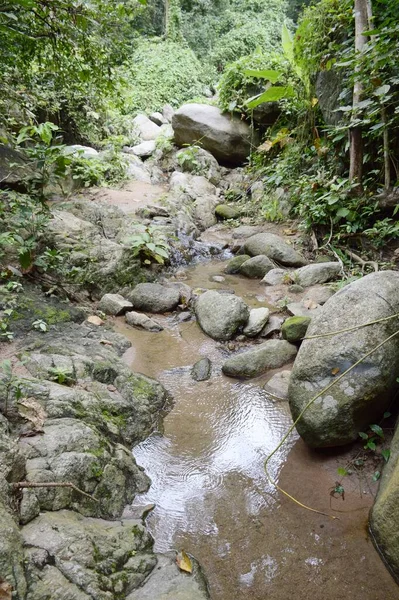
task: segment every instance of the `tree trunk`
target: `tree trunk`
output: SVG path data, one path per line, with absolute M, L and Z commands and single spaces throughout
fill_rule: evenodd
M 350 129 L 350 163 L 349 178 L 351 182 L 356 182 L 359 184 L 357 189 L 360 194 L 362 190 L 363 158 L 363 143 L 361 126 L 355 125 Z M 355 51 L 358 58 L 363 53 L 367 38 L 364 33 L 368 28 L 369 19 L 368 0 L 355 0 Z M 353 119 L 357 118 L 358 107 L 363 93 L 363 85 L 359 77 L 355 75 L 355 80 L 353 92 Z M 356 70 L 357 74 L 361 70 L 357 66 Z

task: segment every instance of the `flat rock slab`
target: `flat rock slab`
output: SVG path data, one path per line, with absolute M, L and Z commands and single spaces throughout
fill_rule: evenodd
M 287 305 L 287 310 L 292 316 L 305 317 L 311 317 L 315 315 L 320 311 L 321 307 L 320 305 L 315 305 L 315 306 L 311 303 L 296 302 L 292 302 Z
M 139 313 L 134 311 L 131 311 L 126 314 L 125 319 L 128 324 L 132 326 L 144 329 L 148 331 L 154 332 L 158 332 L 163 330 L 163 328 L 160 324 L 143 313 Z
M 282 238 L 275 234 L 271 233 L 259 233 L 247 239 L 243 247 L 244 252 L 252 256 L 265 255 L 271 259 L 285 266 L 299 267 L 305 265 L 306 265 L 306 260 L 291 246 L 285 242 Z
M 117 316 L 125 313 L 125 312 L 133 309 L 133 304 L 128 300 L 119 294 L 105 294 L 101 299 L 98 306 L 98 309 L 108 315 Z
M 222 371 L 226 375 L 233 377 L 248 378 L 255 377 L 264 373 L 268 370 L 279 368 L 284 365 L 293 360 L 297 353 L 297 348 L 292 344 L 284 340 L 269 340 L 256 348 L 233 356 L 226 361 L 222 367 Z
M 198 567 L 194 561 L 192 561 L 194 567 L 192 575 L 187 574 L 180 571 L 176 564 L 175 555 L 171 553 L 163 555 L 157 555 L 157 565 L 145 582 L 143 586 L 126 597 L 126 600 L 208 600 L 209 596 L 204 578 L 201 574 Z
M 284 321 L 284 318 L 276 315 L 272 315 L 269 319 L 265 326 L 260 333 L 260 336 L 265 338 L 270 336 L 273 334 L 280 333 L 282 325 Z
M 366 327 L 359 327 L 368 322 L 387 317 L 399 312 L 399 271 L 384 271 L 368 275 L 348 285 L 335 294 L 313 317 L 307 333 L 307 337 L 358 326 L 354 331 L 303 341 L 293 368 L 289 391 L 289 401 L 294 421 L 303 409 L 318 393 L 322 394 L 306 411 L 297 425 L 297 431 L 311 447 L 335 446 L 344 445 L 358 438 L 358 432 L 366 430 L 371 423 L 377 423 L 389 405 L 396 390 L 399 373 L 399 346 L 397 338 L 387 342 L 374 352 L 340 381 L 323 394 L 324 389 L 337 377 L 397 330 L 398 320 L 394 319 Z
M 294 271 L 291 275 L 294 281 L 303 287 L 307 287 L 328 282 L 336 278 L 341 274 L 342 270 L 341 264 L 336 262 L 324 262 L 320 263 L 316 263 L 307 265 Z
M 155 313 L 163 313 L 173 311 L 178 305 L 180 301 L 180 289 L 173 287 L 167 287 L 157 283 L 140 283 L 132 291 L 126 294 L 128 298 L 132 303 L 134 308 L 140 311 Z
M 249 315 L 249 309 L 242 299 L 232 294 L 225 294 L 210 290 L 198 297 L 195 306 L 195 310 L 198 322 L 205 333 L 214 339 L 221 340 L 230 340 L 240 327 L 245 326 L 248 321 Z
M 209 379 L 211 375 L 212 369 L 212 365 L 211 361 L 207 358 L 202 358 L 194 364 L 192 368 L 191 373 L 192 378 L 196 381 L 204 381 Z

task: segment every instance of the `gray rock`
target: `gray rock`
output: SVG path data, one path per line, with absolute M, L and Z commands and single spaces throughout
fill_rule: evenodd
M 172 122 L 173 114 L 174 116 L 175 111 L 171 105 L 167 104 L 163 106 L 162 113 L 162 114 L 165 119 L 170 123 Z
M 224 270 L 225 274 L 234 274 L 238 273 L 241 266 L 244 263 L 251 258 L 249 255 L 242 254 L 244 255 L 238 255 L 234 257 L 229 261 Z
M 243 331 L 244 335 L 250 337 L 254 337 L 260 333 L 264 328 L 266 324 L 269 319 L 270 312 L 268 308 L 264 307 L 256 308 L 250 310 L 249 320 Z
M 148 317 L 147 315 L 133 311 L 126 313 L 125 319 L 128 324 L 132 326 L 144 329 L 148 331 L 154 332 L 158 332 L 163 330 L 162 326 L 154 320 Z
M 288 391 L 291 372 L 290 370 L 284 370 L 272 376 L 272 377 L 264 386 L 265 391 L 282 400 L 288 400 Z
M 245 225 L 241 225 L 234 229 L 232 235 L 233 239 L 246 239 L 255 235 L 256 234 L 261 233 L 263 227 L 259 226 Z
M 141 140 L 146 141 L 154 141 L 160 134 L 160 127 L 153 122 L 145 115 L 139 113 L 133 120 L 133 131 L 139 136 Z
M 293 316 L 298 317 L 312 317 L 320 311 L 321 307 L 320 305 L 316 305 L 314 308 L 311 304 L 309 307 L 302 302 L 292 302 L 287 305 L 287 312 Z
M 281 327 L 284 320 L 284 318 L 275 315 L 271 315 L 273 316 L 270 316 L 269 320 L 263 329 L 260 333 L 260 337 L 264 337 L 265 338 L 278 333 L 281 331 Z
M 288 287 L 288 291 L 289 293 L 300 294 L 304 292 L 305 290 L 303 286 L 302 288 L 302 285 L 297 284 L 293 284 Z
M 105 294 L 101 299 L 98 305 L 98 309 L 108 315 L 117 316 L 126 313 L 126 311 L 132 310 L 133 306 L 132 303 L 119 294 Z
M 31 178 L 34 174 L 30 166 L 27 158 L 22 151 L 18 151 L 11 147 L 10 146 L 1 144 L 0 147 L 0 181 L 4 184 L 14 185 L 23 181 L 26 177 Z
M 100 519 L 89 519 L 71 511 L 61 510 L 42 514 L 23 528 L 22 533 L 25 545 L 25 556 L 29 563 L 30 577 L 30 586 L 29 597 L 33 600 L 40 600 L 44 598 L 83 600 L 110 598 L 119 596 L 125 598 L 141 586 L 155 566 L 157 561 L 151 550 L 152 540 L 140 521 L 130 520 L 107 521 Z
M 259 233 L 247 239 L 244 245 L 244 251 L 252 256 L 265 255 L 271 259 L 285 266 L 301 266 L 306 264 L 306 260 L 280 237 L 271 233 Z
M 177 145 L 182 146 L 189 144 L 194 144 L 200 139 L 203 148 L 209 151 L 219 162 L 232 165 L 240 165 L 246 161 L 251 151 L 251 142 L 257 146 L 258 137 L 245 122 L 222 113 L 217 107 L 203 104 L 185 104 L 173 115 L 172 122 Z
M 250 278 L 262 278 L 270 271 L 274 268 L 274 264 L 267 256 L 263 255 L 259 255 L 253 257 L 246 261 L 240 266 L 239 271 L 240 274 Z
M 397 386 L 396 379 L 399 374 L 399 348 L 397 340 L 393 339 L 374 352 L 361 364 L 314 402 L 307 410 L 297 425 L 298 432 L 309 445 L 315 447 L 344 445 L 358 438 L 358 432 L 378 420 L 389 404 Z M 289 391 L 290 408 L 294 419 L 316 394 L 320 392 L 337 377 L 332 373 L 342 373 L 396 330 L 397 322 L 390 320 L 374 326 L 359 328 L 348 333 L 306 341 L 301 346 L 293 369 Z M 335 294 L 312 319 L 307 335 L 310 336 L 358 326 L 364 323 L 389 316 L 399 311 L 399 273 L 394 271 L 385 271 L 371 274 L 350 284 Z
M 203 176 L 214 185 L 218 185 L 221 178 L 220 168 L 218 162 L 212 154 L 202 148 L 194 147 L 190 147 L 177 151 L 176 158 L 179 164 L 180 168 L 183 172 L 190 172 L 194 174 Z M 187 159 L 187 153 L 191 151 L 193 158 L 192 160 Z
M 12 587 L 16 598 L 26 598 L 27 588 L 23 551 L 23 540 L 17 522 L 9 504 L 9 485 L 3 476 L 0 476 L 0 528 L 1 532 L 0 539 L 0 571 L 2 579 L 6 580 Z M 5 441 L 3 437 L 1 443 Z M 5 453 L 1 452 L 2 456 Z
M 209 379 L 211 375 L 212 369 L 212 365 L 211 361 L 207 358 L 202 358 L 194 364 L 192 368 L 191 373 L 192 378 L 196 381 L 204 381 Z
M 221 283 L 225 282 L 225 277 L 218 275 L 214 275 L 211 277 L 211 281 L 213 281 L 217 283 Z
M 393 572 L 396 577 L 399 577 L 399 465 L 399 428 L 396 428 L 395 434 L 391 443 L 390 450 L 390 457 L 388 462 L 384 467 L 379 489 L 374 506 L 371 512 L 370 527 L 373 537 L 378 549 Z
M 76 144 L 74 145 L 66 146 L 63 151 L 65 155 L 75 155 L 81 158 L 88 159 L 99 158 L 99 152 L 93 148 L 82 145 Z
M 251 186 L 250 190 L 251 192 L 251 197 L 255 202 L 259 202 L 263 198 L 265 191 L 264 183 L 261 181 L 257 181 Z
M 321 305 L 325 304 L 335 293 L 331 288 L 326 286 L 319 285 L 309 288 L 306 293 L 306 294 L 303 298 L 302 302 L 305 303 L 313 302 L 313 303 Z
M 127 294 L 128 299 L 132 302 L 134 308 L 138 310 L 153 313 L 163 313 L 172 311 L 177 308 L 180 301 L 180 294 L 178 288 L 168 287 L 155 283 L 140 283 L 132 291 Z
M 132 147 L 132 151 L 136 156 L 144 158 L 151 156 L 155 151 L 156 149 L 156 144 L 154 140 L 147 140 L 149 141 L 144 141 Z
M 341 94 L 345 89 L 341 77 L 333 68 L 329 70 L 322 70 L 318 73 L 316 81 L 316 94 L 325 123 L 330 126 L 336 126 L 342 122 L 344 115 L 342 111 L 336 110 L 341 106 L 350 102 L 350 93 L 348 93 L 346 99 L 340 98 Z
M 274 268 L 268 272 L 262 280 L 262 283 L 271 286 L 279 285 L 283 283 L 289 272 L 283 269 L 278 268 Z
M 300 285 L 307 287 L 328 282 L 329 281 L 336 278 L 341 274 L 342 270 L 340 263 L 332 262 L 325 262 L 321 263 L 316 263 L 307 265 L 291 273 L 292 280 Z
M 209 290 L 198 297 L 195 306 L 195 310 L 197 318 L 199 324 L 206 334 L 215 339 L 220 340 L 226 340 L 231 339 L 238 329 L 247 323 L 249 316 L 249 310 L 246 304 L 239 298 L 231 294 L 222 294 L 213 290 Z
M 193 316 L 190 312 L 186 311 L 185 311 L 178 314 L 177 319 L 180 322 L 185 322 L 190 321 L 193 317 Z
M 153 112 L 153 113 L 149 115 L 149 119 L 154 123 L 160 127 L 161 126 L 168 123 L 168 119 L 165 118 L 164 115 L 159 112 Z
M 205 580 L 201 574 L 197 564 L 192 560 L 194 568 L 193 575 L 189 576 L 179 570 L 176 564 L 175 555 L 170 553 L 165 555 L 157 555 L 157 567 L 152 572 L 141 588 L 133 592 L 126 597 L 126 600 L 208 600 L 209 596 Z
M 270 369 L 276 369 L 293 360 L 297 352 L 297 347 L 284 340 L 268 340 L 254 349 L 235 355 L 230 358 L 223 364 L 222 368 L 223 374 L 233 377 L 251 378 L 262 374 Z

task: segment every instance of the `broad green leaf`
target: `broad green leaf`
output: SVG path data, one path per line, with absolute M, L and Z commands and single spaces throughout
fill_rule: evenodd
M 387 94 L 390 91 L 391 87 L 390 85 L 384 85 L 379 87 L 375 90 L 374 91 L 374 95 L 379 96 L 383 96 Z
M 386 411 L 385 413 L 384 411 L 383 418 L 385 419 L 390 417 L 391 415 L 392 414 L 388 411 Z
M 375 481 L 379 480 L 381 475 L 380 471 L 376 471 L 373 476 L 373 481 Z
M 284 53 L 291 64 L 295 64 L 293 39 L 291 34 L 286 25 L 287 24 L 283 24 L 282 29 L 282 45 Z
M 385 462 L 389 462 L 388 461 L 390 457 L 390 451 L 389 449 L 385 449 L 381 451 L 381 455 L 382 455 L 385 461 Z
M 337 470 L 337 472 L 340 476 L 344 476 L 348 475 L 348 471 L 344 468 L 343 467 L 339 467 Z
M 273 70 L 261 70 L 251 69 L 247 69 L 243 71 L 245 75 L 253 77 L 267 79 L 272 83 L 276 83 L 283 73 L 284 72 Z
M 359 432 L 359 436 L 363 439 L 366 440 L 368 439 L 368 435 L 367 434 L 363 432 Z
M 373 425 L 370 425 L 370 429 L 377 435 L 382 438 L 384 438 L 384 433 L 382 429 L 379 425 L 375 424 L 371 424 Z
M 273 102 L 278 101 L 284 98 L 293 97 L 294 93 L 292 86 L 288 86 L 284 87 L 280 86 L 273 86 L 261 94 L 249 99 L 246 103 L 249 109 L 253 109 L 262 104 L 268 102 Z

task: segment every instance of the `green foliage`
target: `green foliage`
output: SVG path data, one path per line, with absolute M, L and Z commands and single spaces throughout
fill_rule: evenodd
M 121 70 L 124 81 L 120 88 L 120 93 L 123 98 L 123 113 L 136 113 L 145 110 L 149 112 L 161 109 L 167 103 L 177 106 L 183 103 L 193 96 L 201 94 L 206 80 L 205 74 L 198 60 L 189 48 L 176 42 L 153 39 L 154 40 L 142 40 L 138 45 L 132 57 Z
M 177 160 L 181 168 L 190 172 L 194 174 L 201 174 L 201 164 L 198 158 L 198 153 L 201 147 L 194 145 L 192 145 L 180 151 L 177 155 Z
M 70 172 L 72 177 L 77 183 L 79 187 L 88 187 L 96 185 L 104 185 L 117 183 L 123 180 L 126 176 L 126 169 L 127 165 L 122 156 L 118 151 L 111 149 L 103 153 L 101 157 L 84 158 L 78 154 L 72 155 L 70 166 Z
M 229 64 L 221 77 L 218 85 L 219 93 L 219 103 L 222 109 L 231 112 L 243 113 L 249 115 L 251 111 L 247 103 L 248 98 L 264 91 L 265 88 L 264 75 L 259 74 L 268 71 L 268 79 L 278 80 L 288 84 L 291 72 L 289 63 L 283 56 L 275 53 L 267 54 L 257 50 L 255 53 L 241 58 L 233 63 Z
M 44 333 L 48 331 L 48 325 L 44 320 L 38 319 L 32 323 L 32 328 L 36 330 Z
M 138 256 L 145 264 L 150 264 L 155 261 L 160 264 L 163 264 L 169 260 L 169 245 L 166 236 L 157 228 L 153 226 L 146 227 L 143 227 L 141 232 L 128 238 L 126 242 L 132 249 L 134 257 Z

